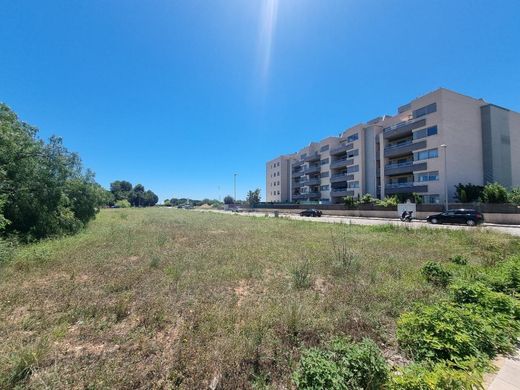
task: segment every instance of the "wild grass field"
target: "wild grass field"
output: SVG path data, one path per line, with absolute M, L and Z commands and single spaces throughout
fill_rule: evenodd
M 291 378 L 302 348 L 322 344 L 334 336 L 344 335 L 356 341 L 368 336 L 377 342 L 389 362 L 403 362 L 395 340 L 396 317 L 417 302 L 435 302 L 447 292 L 423 281 L 419 270 L 429 260 L 447 262 L 451 256 L 462 255 L 474 263 L 492 264 L 520 249 L 520 239 L 480 230 L 464 231 L 400 228 L 392 226 L 364 226 L 336 225 L 268 218 L 255 218 L 162 208 L 158 209 L 103 210 L 85 231 L 75 236 L 42 242 L 18 248 L 12 259 L 0 266 L 0 387 L 39 388 L 268 388 L 292 387 Z

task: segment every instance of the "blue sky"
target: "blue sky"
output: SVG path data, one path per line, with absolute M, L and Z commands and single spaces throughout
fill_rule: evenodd
M 22 119 L 38 127 L 42 138 L 55 134 L 62 136 L 68 148 L 80 153 L 85 166 L 95 171 L 98 182 L 107 187 L 111 181 L 125 179 L 153 190 L 161 197 L 219 198 L 233 192 L 233 172 L 238 172 L 237 197 L 243 198 L 247 190 L 265 186 L 265 162 L 281 154 L 293 152 L 309 143 L 381 114 L 393 114 L 397 106 L 441 86 L 520 111 L 520 1 L 512 1 L 286 0 L 175 1 L 171 0 L 71 1 L 0 1 L 2 47 L 0 51 L 0 100 L 8 104 Z

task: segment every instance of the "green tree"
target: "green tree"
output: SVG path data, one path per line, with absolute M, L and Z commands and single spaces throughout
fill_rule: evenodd
M 516 205 L 520 205 L 520 187 L 515 187 L 517 188 L 514 188 L 509 192 L 508 197 L 509 202 L 514 204 Z
M 484 187 L 478 185 L 474 185 L 470 183 L 466 184 L 459 183 L 459 184 L 455 186 L 456 192 L 456 197 L 459 202 L 463 203 L 467 203 L 479 201 L 482 195 Z
M 261 197 L 260 193 L 261 191 L 258 187 L 256 190 L 252 191 L 250 190 L 247 195 L 246 200 L 246 201 L 251 207 L 255 206 L 260 203 Z
M 67 150 L 64 146 L 61 138 L 52 136 L 47 143 L 37 139 L 37 129 L 23 122 L 5 104 L 0 104 L 0 200 L 3 207 L 0 222 L 6 234 L 17 234 L 25 240 L 28 240 L 73 233 L 94 217 L 100 202 L 100 194 L 91 172 L 84 172 L 78 155 Z
M 110 185 L 110 190 L 114 196 L 115 200 L 120 200 L 125 199 L 129 200 L 131 191 L 132 191 L 132 185 L 130 182 L 123 180 L 119 180 L 112 182 Z
M 508 200 L 508 193 L 505 187 L 496 182 L 494 183 L 490 183 L 484 186 L 481 197 L 482 201 L 486 203 L 506 203 Z
M 229 195 L 226 195 L 228 196 L 224 197 L 224 204 L 231 205 L 229 204 L 234 204 L 235 202 L 234 198 Z

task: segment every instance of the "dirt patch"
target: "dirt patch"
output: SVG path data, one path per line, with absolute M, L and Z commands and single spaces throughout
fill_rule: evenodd
M 238 299 L 237 300 L 237 306 L 239 306 L 240 307 L 244 300 L 249 294 L 250 292 L 250 288 L 245 280 L 241 280 L 238 286 L 234 288 L 234 291 Z
M 325 294 L 328 291 L 329 287 L 327 280 L 322 277 L 317 277 L 314 281 L 313 286 L 313 290 L 321 294 Z

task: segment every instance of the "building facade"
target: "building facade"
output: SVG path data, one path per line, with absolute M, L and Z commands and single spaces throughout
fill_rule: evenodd
M 492 182 L 498 182 L 507 187 L 520 186 L 520 114 L 498 106 L 445 89 L 441 88 L 399 107 L 395 116 L 385 115 L 347 129 L 336 137 L 329 137 L 319 142 L 313 142 L 296 153 L 281 156 L 267 163 L 266 188 L 266 202 L 343 203 L 346 196 L 358 197 L 367 193 L 379 198 L 396 195 L 403 197 L 420 196 L 424 203 L 440 203 L 445 201 L 445 188 L 447 184 L 449 201 L 454 201 L 455 187 L 458 183 L 482 185 Z

